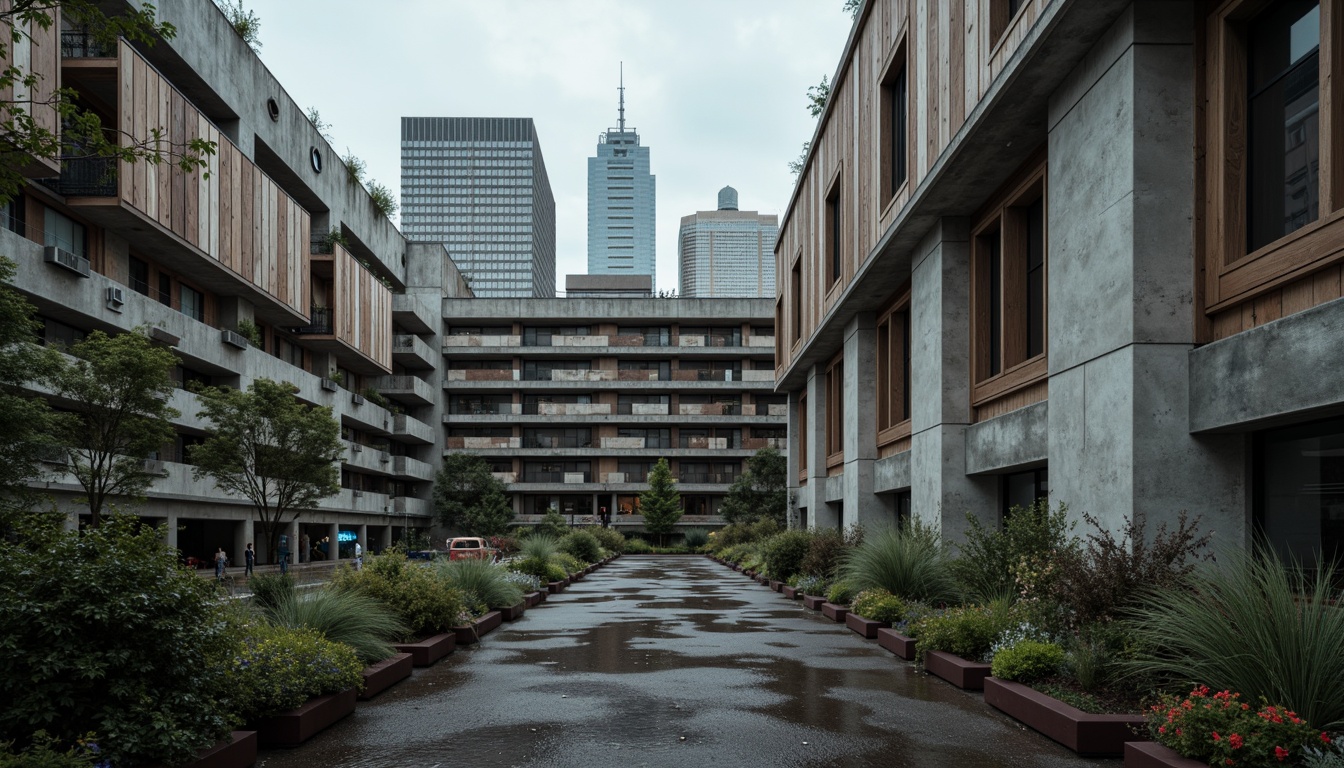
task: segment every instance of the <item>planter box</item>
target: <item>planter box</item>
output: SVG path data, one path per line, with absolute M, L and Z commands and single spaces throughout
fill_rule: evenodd
M 454 633 L 444 633 L 413 643 L 394 644 L 394 646 L 398 652 L 411 654 L 414 666 L 419 667 L 427 667 L 453 652 L 456 646 Z
M 508 606 L 500 609 L 499 612 L 504 621 L 512 622 L 520 618 L 524 615 L 525 611 L 529 604 L 525 600 L 513 606 Z
M 880 646 L 905 660 L 914 660 L 916 656 L 916 644 L 914 639 L 903 635 L 890 628 L 879 628 L 877 632 L 877 639 Z
M 186 764 L 185 768 L 248 768 L 257 762 L 258 739 L 256 731 L 233 731 L 228 740 L 223 740 L 210 747 L 198 752 L 194 762 Z
M 1124 747 L 1124 768 L 1207 768 L 1206 763 L 1188 758 L 1182 757 L 1171 749 L 1154 742 L 1125 742 Z
M 847 627 L 867 639 L 875 639 L 879 629 L 890 627 L 890 623 L 877 621 L 862 617 L 850 612 L 845 616 L 845 622 Z
M 563 591 L 565 587 L 565 582 L 561 581 L 556 581 L 547 583 L 547 592 L 550 594 L 557 594 Z
M 457 646 L 472 645 L 502 623 L 502 614 L 498 611 L 490 611 L 468 625 L 452 627 Z
M 771 589 L 776 592 L 781 592 L 784 585 L 782 581 L 772 580 L 768 583 Z
M 263 719 L 257 723 L 257 735 L 261 744 L 272 746 L 298 746 L 355 710 L 356 691 L 353 687 L 343 692 L 314 698 L 298 708 Z
M 952 654 L 939 651 L 928 651 L 924 657 L 924 663 L 927 671 L 961 689 L 978 691 L 984 689 L 984 681 L 990 674 L 991 665 L 968 661 Z
M 799 595 L 798 588 L 784 585 L 780 591 L 787 599 L 797 599 Z
M 396 683 L 411 676 L 413 665 L 412 655 L 408 653 L 400 653 L 366 668 L 361 672 L 364 679 L 364 688 L 358 695 L 358 700 L 369 700 Z
M 848 607 L 827 602 L 824 602 L 821 606 L 821 611 L 824 616 L 833 620 L 841 623 L 845 622 L 849 611 Z
M 543 591 L 535 591 L 524 595 L 525 606 L 529 608 L 534 607 L 545 601 L 547 592 Z
M 502 611 L 495 610 L 487 613 L 476 620 L 475 625 L 478 636 L 483 636 L 491 632 L 501 626 L 503 619 Z
M 805 606 L 806 607 L 813 610 L 820 610 L 823 604 L 826 602 L 824 597 L 820 596 L 804 596 L 802 599 Z
M 1139 715 L 1099 715 L 1087 713 L 1022 684 L 990 677 L 984 681 L 985 702 L 1081 755 L 1104 757 L 1122 756 L 1125 742 L 1143 740 L 1130 728 L 1143 726 L 1144 718 Z

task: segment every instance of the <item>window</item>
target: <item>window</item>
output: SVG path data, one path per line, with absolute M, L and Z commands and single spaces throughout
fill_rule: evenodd
M 1025 3 L 1024 0 L 991 0 L 990 7 L 990 41 L 992 45 L 1000 41 L 1011 26 L 1011 23 Z
M 1038 381 L 1046 375 L 1048 249 L 1046 223 L 1045 165 L 1037 164 L 1015 180 L 980 219 L 974 231 L 974 255 L 972 272 L 974 404 L 979 404 Z
M 179 287 L 180 303 L 180 312 L 201 322 L 205 322 L 204 294 L 182 283 Z
M 83 257 L 87 257 L 85 230 L 84 225 L 50 208 L 46 208 L 44 218 L 44 245 L 57 247 Z
M 791 334 L 793 343 L 799 343 L 802 338 L 802 327 L 803 288 L 801 258 L 801 252 L 795 259 L 791 272 L 790 292 L 791 302 Z
M 160 271 L 158 282 L 158 294 L 157 299 L 161 304 L 172 307 L 172 281 L 170 276 Z
M 129 258 L 129 287 L 134 291 L 146 296 L 150 296 L 149 285 L 149 268 L 146 262 L 133 256 Z
M 837 177 L 826 197 L 825 204 L 824 236 L 825 240 L 825 259 L 827 274 L 827 284 L 832 287 L 837 284 L 843 273 L 843 214 L 841 202 L 840 177 Z
M 885 444 L 909 435 L 911 373 L 910 368 L 910 292 L 908 284 L 897 296 L 890 309 L 880 316 L 876 327 L 877 389 L 876 393 L 878 444 Z
M 828 468 L 842 464 L 844 459 L 844 389 L 843 356 L 836 356 L 827 368 L 825 386 L 826 390 L 826 426 L 825 430 L 827 461 Z
M 1253 509 L 1255 525 L 1264 542 L 1284 558 L 1293 558 L 1310 568 L 1321 562 L 1337 561 L 1344 553 L 1344 419 L 1335 419 L 1263 432 L 1255 436 L 1253 455 Z
M 808 430 L 807 401 L 806 394 L 801 394 L 798 400 L 797 409 L 797 440 L 796 451 L 800 482 L 805 482 L 808 470 Z
M 882 187 L 881 202 L 884 207 L 889 204 L 906 181 L 909 151 L 908 134 L 908 85 L 905 42 L 903 38 L 898 44 L 881 85 L 882 149 Z
M 1003 476 L 1001 492 L 1002 506 L 1001 513 L 1004 520 L 1017 508 L 1025 509 L 1041 499 L 1049 499 L 1048 471 L 1045 467 Z

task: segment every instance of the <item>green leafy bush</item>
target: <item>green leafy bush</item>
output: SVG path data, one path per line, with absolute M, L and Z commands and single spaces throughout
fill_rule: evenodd
M 535 557 L 529 557 L 512 561 L 508 567 L 517 572 L 535 577 L 543 584 L 551 582 L 562 581 L 567 575 L 560 565 L 549 560 Z
M 572 532 L 560 540 L 558 547 L 562 551 L 585 563 L 595 563 L 602 559 L 601 546 L 597 538 L 591 533 L 583 529 L 579 529 Z
M 885 622 L 895 624 L 904 618 L 905 604 L 899 597 L 881 589 L 870 589 L 859 593 L 853 600 L 852 612 L 861 617 L 875 621 Z
M 1042 498 L 1028 507 L 1013 507 L 1006 516 L 1002 528 L 989 528 L 969 513 L 965 542 L 960 546 L 960 558 L 954 561 L 953 568 L 965 591 L 975 600 L 988 601 L 1021 596 L 1016 571 L 1026 563 L 1030 567 L 1047 564 L 1076 547 L 1065 504 L 1052 511 L 1047 499 Z
M 407 635 L 407 628 L 389 606 L 365 592 L 326 588 L 307 591 L 301 595 L 294 592 L 280 593 L 276 604 L 261 607 L 262 615 L 272 624 L 293 629 L 312 629 L 329 641 L 341 643 L 352 648 L 363 664 L 368 665 L 388 658 L 396 652 L 391 642 Z
M 523 591 L 507 578 L 508 570 L 486 559 L 465 558 L 457 560 L 440 560 L 435 565 L 436 572 L 448 585 L 466 593 L 471 593 L 487 610 L 516 605 L 522 600 Z
M 406 639 L 434 635 L 455 624 L 458 616 L 465 610 L 463 595 L 437 578 L 429 567 L 412 563 L 400 552 L 388 552 L 375 557 L 366 557 L 366 564 L 361 570 L 345 569 L 337 570 L 332 583 L 339 589 L 361 591 L 384 603 L 393 610 L 407 628 Z
M 543 535 L 558 539 L 570 531 L 569 521 L 556 510 L 550 509 L 545 514 L 542 520 L 532 530 L 532 535 Z
M 551 562 L 560 566 L 563 570 L 566 576 L 571 575 L 584 569 L 587 566 L 577 558 L 566 552 L 559 552 L 551 558 Z
M 1010 681 L 1027 682 L 1058 673 L 1064 661 L 1065 655 L 1064 650 L 1058 644 L 1028 640 L 1023 640 L 999 651 L 994 654 L 992 664 L 992 675 L 997 678 Z
M 624 552 L 626 543 L 626 537 L 618 531 L 612 528 L 596 527 L 586 529 L 598 540 L 601 547 L 609 553 L 618 554 Z
M 851 603 L 860 590 L 852 583 L 845 580 L 841 580 L 831 584 L 827 592 L 827 601 L 836 605 L 846 605 Z
M 80 739 L 72 747 L 60 744 L 44 730 L 39 730 L 32 735 L 27 747 L 16 752 L 13 742 L 0 742 L 0 768 L 88 768 L 95 765 L 101 751 L 95 735 L 91 733 Z
M 765 568 L 773 579 L 784 580 L 800 571 L 802 562 L 809 550 L 811 536 L 807 531 L 793 530 L 779 533 L 762 542 L 762 551 Z
M 654 548 L 644 539 L 637 537 L 627 539 L 625 547 L 625 552 L 629 554 L 648 554 L 652 552 Z
M 926 601 L 949 600 L 957 594 L 957 584 L 949 563 L 944 556 L 938 534 L 930 527 L 913 523 L 905 528 L 886 528 L 866 538 L 863 543 L 848 552 L 844 558 L 840 571 L 843 578 L 859 589 L 882 589 L 904 598 Z
M 297 707 L 311 697 L 338 692 L 362 685 L 361 671 L 363 666 L 352 647 L 325 639 L 317 630 L 286 628 L 257 621 L 249 624 L 229 676 L 230 693 L 239 708 L 238 713 L 245 722 Z
M 705 547 L 709 539 L 708 532 L 703 529 L 693 528 L 685 531 L 685 546 L 694 551 Z
M 812 531 L 808 550 L 799 568 L 805 574 L 818 577 L 824 580 L 830 580 L 836 578 L 839 567 L 848 548 L 844 538 L 839 529 L 823 528 Z
M 940 614 L 925 617 L 912 624 L 917 640 L 916 648 L 921 660 L 927 651 L 944 651 L 972 661 L 985 661 L 996 638 L 1008 626 L 1015 623 L 1006 601 L 987 606 L 967 606 L 948 609 Z
M 181 763 L 231 730 L 230 713 L 217 694 L 225 685 L 223 663 L 233 645 L 213 584 L 178 566 L 178 554 L 164 546 L 160 532 L 130 516 L 105 516 L 101 527 L 66 532 L 48 518 L 33 518 L 0 539 L 0 702 L 0 742 L 13 741 L 23 750 L 36 730 L 45 728 L 59 749 L 68 748 L 91 730 L 99 734 L 102 756 L 121 766 L 154 762 Z
M 1153 739 L 1185 757 L 1202 761 L 1210 765 L 1232 765 L 1265 768 L 1283 765 L 1297 765 L 1307 746 L 1319 747 L 1330 742 L 1329 737 L 1317 727 L 1286 707 L 1268 704 L 1263 698 L 1258 708 L 1241 702 L 1241 695 L 1226 690 L 1211 694 L 1209 687 L 1200 685 L 1185 696 L 1162 695 L 1146 716 Z
M 827 593 L 827 582 L 823 579 L 819 577 L 810 575 L 803 575 L 798 578 L 796 586 L 803 595 L 808 596 L 821 596 Z

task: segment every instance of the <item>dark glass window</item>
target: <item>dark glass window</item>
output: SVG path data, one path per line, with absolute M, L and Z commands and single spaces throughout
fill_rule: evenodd
M 1044 199 L 1038 199 L 1027 210 L 1026 245 L 1027 267 L 1026 283 L 1027 293 L 1027 344 L 1026 357 L 1029 359 L 1045 352 L 1045 266 Z
M 1247 194 L 1248 216 L 1248 249 L 1253 251 L 1319 219 L 1319 83 L 1320 8 L 1317 0 L 1286 0 L 1276 3 L 1250 23 L 1248 45 L 1248 165 Z
M 129 262 L 129 287 L 136 292 L 146 296 L 150 296 L 149 283 L 149 271 L 148 264 L 142 260 L 135 257 L 130 257 Z
M 840 279 L 842 268 L 842 216 L 840 194 L 837 183 L 837 187 L 826 200 L 826 207 L 828 232 L 827 243 L 829 272 L 829 283 L 833 284 Z
M 996 375 L 1002 370 L 1002 273 L 1000 235 L 996 232 L 988 239 L 988 272 L 989 328 L 988 335 L 989 375 Z
M 186 285 L 181 285 L 179 289 L 180 293 L 180 309 L 183 314 L 203 322 L 205 318 L 204 295 L 200 292 Z
M 158 283 L 158 294 L 157 298 L 159 302 L 167 306 L 172 306 L 172 288 L 171 279 L 168 275 L 160 273 Z
M 1254 447 L 1254 494 L 1253 507 L 1256 526 L 1267 544 L 1285 558 L 1293 558 L 1309 566 L 1322 561 L 1338 560 L 1344 553 L 1344 418 L 1264 432 L 1256 436 Z
M 1047 499 L 1049 494 L 1048 471 L 1045 467 L 1017 473 L 1005 475 L 1002 482 L 1002 495 L 1003 502 L 1002 513 L 1005 519 L 1009 516 L 1014 508 L 1027 508 L 1040 499 Z
M 891 84 L 890 104 L 892 125 L 891 132 L 891 181 L 890 194 L 894 195 L 896 190 L 905 182 L 907 173 L 907 77 L 904 64 L 894 77 Z

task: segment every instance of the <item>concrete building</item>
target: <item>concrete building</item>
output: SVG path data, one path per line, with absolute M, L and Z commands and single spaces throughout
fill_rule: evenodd
M 1134 518 L 1168 524 L 1185 509 L 1221 542 L 1244 546 L 1258 530 L 1279 550 L 1310 559 L 1341 554 L 1344 529 L 1344 384 L 1335 373 L 1344 354 L 1344 312 L 1340 276 L 1344 258 L 1339 111 L 1326 108 L 1341 88 L 1328 53 L 1344 43 L 1337 6 L 1313 2 L 1223 3 L 1031 0 L 917 5 L 899 0 L 867 0 L 844 51 L 776 246 L 779 390 L 790 397 L 791 474 L 800 508 L 812 526 L 890 522 L 907 513 L 958 539 L 968 514 L 995 525 L 1008 507 L 1044 495 L 1115 530 Z
M 750 211 L 738 211 L 738 192 L 729 185 L 719 191 L 717 211 L 701 211 L 682 218 L 678 240 L 680 295 L 684 298 L 770 298 L 775 295 L 774 246 L 778 231 L 778 217 Z
M 567 275 L 565 296 L 569 298 L 652 298 L 652 277 L 645 275 Z
M 210 480 L 194 481 L 186 450 L 206 435 L 199 399 L 185 387 L 192 383 L 244 388 L 260 377 L 293 383 L 300 401 L 331 407 L 350 449 L 341 462 L 341 492 L 309 510 L 287 531 L 294 551 L 324 539 L 379 549 L 413 529 L 429 528 L 431 474 L 443 449 L 440 375 L 443 298 L 470 294 L 441 245 L 411 244 L 350 179 L 341 159 L 212 2 L 169 0 L 158 5 L 157 20 L 176 26 L 177 37 L 148 46 L 121 41 L 108 50 L 74 29 L 29 30 L 36 41 L 22 47 L 21 66 L 46 74 L 43 83 L 72 88 L 104 121 L 140 141 L 159 128 L 176 143 L 193 136 L 218 143 L 205 172 L 185 173 L 173 165 L 80 160 L 32 171 L 34 180 L 11 206 L 0 236 L 0 250 L 18 263 L 14 286 L 36 305 L 46 341 L 73 343 L 92 330 L 147 333 L 177 355 L 176 439 L 145 461 L 157 478 L 136 513 L 166 526 L 167 537 L 187 555 L 206 558 L 222 545 L 237 563 L 249 540 L 264 549 L 247 500 L 223 495 Z M 83 493 L 63 467 L 63 457 L 54 456 L 43 488 L 75 521 Z M 260 344 L 252 345 L 240 331 L 247 320 L 259 330 Z
M 555 297 L 556 271 L 556 236 L 555 205 L 535 125 L 531 118 L 402 117 L 401 124 L 402 174 L 401 221 L 406 236 L 413 241 L 442 243 L 467 278 L 475 295 L 485 297 Z
M 451 299 L 445 302 L 444 370 L 448 404 L 443 416 L 449 450 L 473 451 L 487 458 L 508 488 L 521 524 L 535 522 L 551 508 L 578 522 L 592 522 L 605 506 L 615 526 L 639 530 L 638 495 L 647 489 L 647 474 L 660 458 L 668 458 L 684 503 L 683 527 L 718 523 L 718 505 L 750 456 L 765 446 L 784 448 L 786 398 L 774 394 L 774 333 L 769 300 L 570 298 L 553 300 Z
M 635 128 L 626 129 L 623 83 L 622 79 L 618 126 L 600 135 L 595 156 L 588 158 L 588 253 L 587 270 L 590 275 L 647 275 L 656 289 L 656 180 L 650 169 L 650 149 L 642 144 Z

